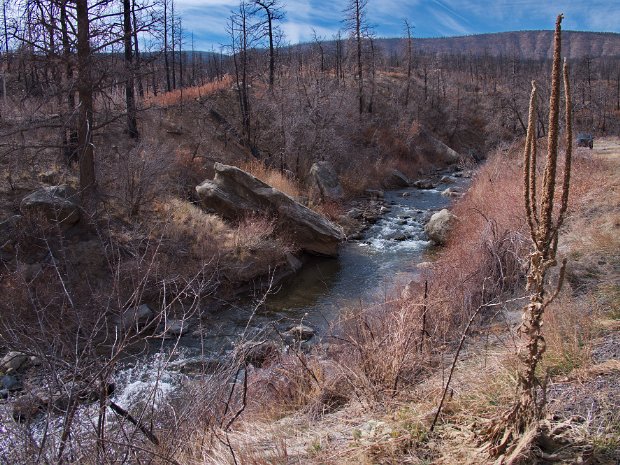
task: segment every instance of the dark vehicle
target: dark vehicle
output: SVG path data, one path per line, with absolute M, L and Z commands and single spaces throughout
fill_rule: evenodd
M 580 147 L 589 147 L 591 150 L 593 147 L 593 135 L 589 134 L 582 133 L 577 136 L 577 145 Z

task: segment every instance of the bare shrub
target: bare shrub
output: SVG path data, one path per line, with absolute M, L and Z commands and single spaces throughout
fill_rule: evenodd
M 234 249 L 239 253 L 256 251 L 264 241 L 274 234 L 275 228 L 275 219 L 266 217 L 262 215 L 249 215 L 240 220 L 233 232 L 232 237 Z
M 146 143 L 142 143 L 132 148 L 127 149 L 126 153 L 120 153 L 119 148 L 114 145 L 107 157 L 101 157 L 104 162 L 99 164 L 99 174 L 100 182 L 109 198 L 113 199 L 117 209 L 123 212 L 123 216 L 134 217 L 140 214 L 142 210 L 150 208 L 152 203 L 161 193 L 163 188 L 170 185 L 166 181 L 168 173 L 172 165 L 173 160 L 166 150 Z
M 485 303 L 495 302 L 501 298 L 517 294 L 525 277 L 524 266 L 528 251 L 526 238 L 527 230 L 524 214 L 517 206 L 521 198 L 518 163 L 516 157 L 517 147 L 512 147 L 507 152 L 499 151 L 493 154 L 485 165 L 478 171 L 471 187 L 464 197 L 457 202 L 453 210 L 458 219 L 456 226 L 446 246 L 440 253 L 429 280 L 431 299 L 441 306 L 447 317 L 445 328 L 448 339 L 451 332 L 465 323 L 474 310 Z
M 422 331 L 423 314 L 426 309 L 422 303 L 416 303 L 401 298 L 359 311 L 354 310 L 344 314 L 339 324 L 340 329 L 334 334 L 340 345 L 336 360 L 348 383 L 360 399 L 375 401 L 395 396 L 402 387 L 415 383 L 426 370 L 425 354 L 427 347 L 423 347 L 421 343 L 426 336 Z M 434 324 L 429 321 L 429 328 Z

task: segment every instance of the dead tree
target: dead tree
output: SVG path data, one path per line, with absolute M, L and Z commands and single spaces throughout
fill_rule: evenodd
M 407 107 L 409 103 L 411 83 L 411 79 L 413 63 L 413 58 L 412 53 L 413 43 L 410 23 L 405 19 L 404 21 L 407 40 L 406 48 L 407 52 L 407 75 L 406 88 L 405 93 L 404 106 Z
M 270 89 L 273 89 L 275 72 L 275 44 L 274 40 L 275 28 L 275 22 L 284 19 L 284 12 L 280 0 L 255 0 L 255 4 L 264 11 L 265 18 L 264 23 L 269 44 L 269 85 Z
M 246 142 L 253 152 L 252 131 L 250 103 L 249 90 L 250 92 L 249 59 L 249 52 L 253 39 L 253 35 L 254 29 L 251 23 L 251 15 L 252 11 L 244 0 L 242 0 L 237 11 L 230 17 L 229 22 L 228 31 L 231 38 L 231 47 L 235 74 L 236 90 L 238 94 L 238 98 L 244 136 Z
M 125 94 L 127 117 L 127 132 L 131 138 L 138 138 L 139 136 L 137 125 L 136 107 L 134 87 L 134 78 L 133 55 L 132 40 L 133 36 L 132 27 L 132 8 L 130 0 L 123 0 L 123 15 L 124 37 L 123 36 L 126 79 L 125 84 Z
M 93 202 L 96 185 L 93 144 L 92 140 L 93 120 L 93 86 L 91 70 L 90 22 L 88 0 L 76 0 L 77 38 L 77 58 L 78 80 L 77 84 L 79 100 L 78 143 L 78 151 L 80 174 L 80 187 L 83 201 L 88 204 Z
M 367 0 L 350 0 L 345 10 L 346 17 L 345 20 L 346 27 L 350 34 L 351 38 L 355 41 L 356 47 L 356 75 L 358 83 L 358 96 L 359 110 L 360 116 L 363 112 L 365 107 L 364 89 L 363 68 L 363 43 L 364 39 L 367 34 L 366 12 L 367 4 Z

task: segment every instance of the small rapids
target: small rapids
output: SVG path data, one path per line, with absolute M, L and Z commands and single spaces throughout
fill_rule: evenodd
M 118 373 L 116 400 L 128 406 L 142 395 L 169 395 L 185 377 L 178 372 L 184 362 L 199 359 L 210 361 L 223 357 L 233 349 L 242 333 L 252 336 L 272 327 L 281 334 L 294 325 L 304 324 L 313 328 L 317 333 L 312 342 L 319 341 L 339 315 L 343 308 L 371 304 L 383 301 L 394 289 L 403 287 L 420 276 L 418 264 L 431 259 L 428 255 L 431 245 L 423 229 L 432 213 L 450 205 L 453 199 L 440 195 L 447 186 L 464 190 L 469 181 L 461 178 L 450 178 L 450 184 L 440 184 L 434 189 L 405 189 L 386 192 L 384 200 L 387 211 L 365 231 L 360 239 L 345 242 L 337 259 L 311 257 L 297 274 L 277 285 L 263 301 L 260 293 L 253 299 L 232 303 L 206 317 L 205 330 L 200 336 L 188 335 L 169 343 L 159 342 L 153 355 Z M 149 363 L 158 376 L 149 374 Z
M 448 206 L 453 201 L 440 193 L 449 186 L 464 190 L 469 180 L 451 177 L 450 184 L 441 184 L 434 190 L 407 189 L 386 192 L 384 200 L 386 211 L 359 238 L 344 243 L 337 259 L 310 257 L 297 274 L 279 283 L 266 297 L 259 293 L 244 300 L 228 303 L 216 311 L 208 312 L 201 323 L 201 330 L 191 332 L 177 339 L 153 341 L 146 351 L 128 356 L 120 365 L 114 377 L 115 390 L 110 399 L 124 409 L 145 409 L 175 415 L 176 393 L 197 377 L 209 378 L 198 369 L 194 371 L 184 369 L 192 363 L 196 366 L 216 366 L 219 361 L 234 349 L 242 334 L 250 338 L 258 334 L 282 334 L 292 327 L 301 324 L 309 326 L 316 332 L 310 343 L 319 342 L 344 309 L 381 302 L 395 290 L 420 277 L 419 264 L 430 259 L 428 255 L 431 245 L 423 229 L 432 213 Z M 10 412 L 5 408 L 0 408 L 0 452 L 19 447 L 13 441 L 23 437 L 23 426 L 9 420 Z M 58 441 L 63 421 L 62 415 L 49 417 L 40 424 L 34 423 L 27 427 L 34 441 L 47 435 L 50 441 Z M 98 402 L 81 406 L 76 413 L 76 428 L 88 431 L 93 442 L 92 432 L 100 414 Z M 119 419 L 111 412 L 106 415 L 106 424 L 114 425 Z

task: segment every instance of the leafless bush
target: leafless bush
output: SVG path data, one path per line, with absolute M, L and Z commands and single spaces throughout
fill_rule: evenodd
M 171 184 L 167 182 L 167 176 L 173 165 L 174 160 L 171 154 L 164 148 L 146 144 L 140 144 L 124 153 L 120 153 L 118 147 L 112 147 L 110 164 L 101 170 L 102 183 L 106 186 L 106 194 L 116 198 L 128 217 L 135 217 L 146 207 L 150 205 Z

